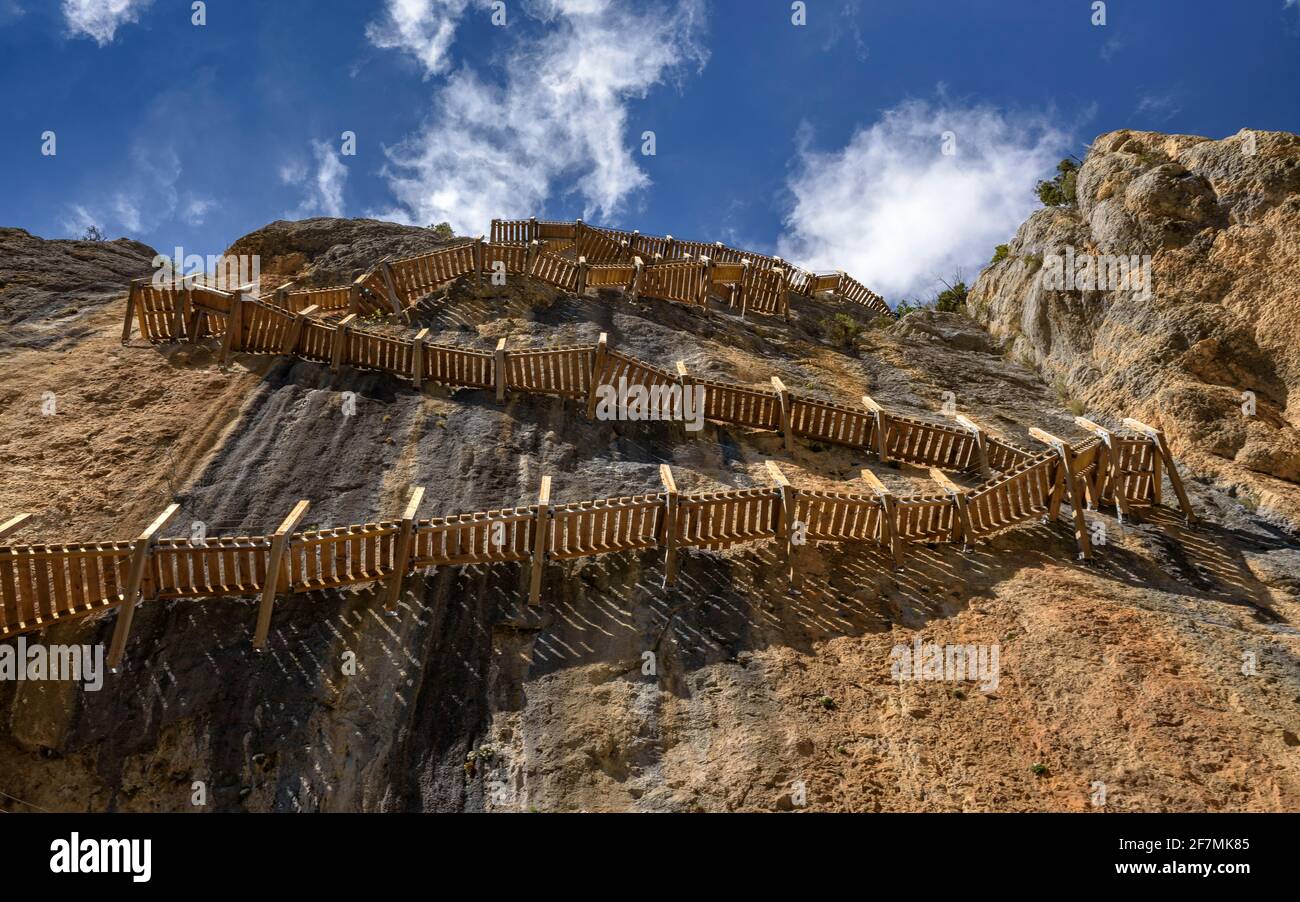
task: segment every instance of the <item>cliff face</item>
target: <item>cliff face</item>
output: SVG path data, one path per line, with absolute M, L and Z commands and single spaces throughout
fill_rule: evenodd
M 1077 177 L 1077 208 L 1046 208 L 1030 216 L 1010 243 L 1008 256 L 985 270 L 972 289 L 968 308 L 1017 359 L 1034 364 L 1050 381 L 1100 415 L 1135 417 L 1165 428 L 1175 451 L 1193 469 L 1229 487 L 1247 504 L 1292 527 L 1300 523 L 1300 431 L 1300 184 L 1300 137 L 1287 133 L 1246 131 L 1222 140 L 1124 130 L 1097 138 Z M 1083 258 L 1140 258 L 1149 254 L 1150 288 L 1137 280 L 1116 289 L 1091 286 L 1081 268 Z M 1054 255 L 1066 269 L 1072 256 L 1077 279 L 1057 288 Z

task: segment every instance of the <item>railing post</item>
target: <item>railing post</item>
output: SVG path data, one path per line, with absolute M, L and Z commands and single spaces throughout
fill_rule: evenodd
M 319 310 L 318 305 L 311 305 L 296 314 L 286 333 L 280 352 L 282 355 L 291 356 L 296 354 L 301 339 L 301 335 L 310 316 Z
M 223 366 L 228 365 L 233 352 L 243 348 L 242 334 L 243 324 L 243 312 L 245 301 L 242 292 L 236 292 L 231 301 L 230 311 L 227 317 L 226 330 L 223 338 L 221 362 Z
M 706 256 L 701 256 L 701 262 L 703 265 L 703 270 L 701 274 L 701 284 L 698 299 L 698 304 L 707 315 L 708 309 L 708 299 L 712 285 L 713 263 L 710 257 Z
M 427 327 L 417 333 L 412 343 L 411 360 L 413 386 L 418 390 L 422 387 L 423 376 L 423 359 L 424 339 L 429 331 Z
M 349 306 L 349 313 L 363 313 L 362 300 L 362 290 L 370 277 L 370 272 L 365 272 L 358 276 L 353 282 L 350 287 Z
M 531 242 L 537 239 L 540 233 L 538 223 L 535 216 L 529 218 L 529 227 L 527 241 Z
M 644 271 L 644 263 L 641 257 L 635 256 L 633 259 L 633 275 L 629 287 L 630 301 L 636 302 L 641 291 Z
M 1030 427 L 1029 432 L 1030 436 L 1052 447 L 1059 458 L 1062 476 L 1054 490 L 1057 495 L 1051 506 L 1050 518 L 1055 519 L 1059 512 L 1061 484 L 1064 483 L 1064 497 L 1070 504 L 1081 558 L 1086 561 L 1092 558 L 1092 550 L 1089 533 L 1083 508 L 1078 495 L 1078 481 L 1073 468 L 1074 453 L 1070 444 L 1036 427 Z
M 991 477 L 991 472 L 988 460 L 986 435 L 983 429 L 967 417 L 959 414 L 955 419 L 957 423 L 973 434 L 976 445 L 977 457 L 977 463 L 981 477 L 987 479 Z
M 587 417 L 590 421 L 595 419 L 595 411 L 598 399 L 598 389 L 600 385 L 600 380 L 607 357 L 607 333 L 602 332 L 599 336 L 593 356 L 591 366 L 589 393 L 587 405 Z
M 1097 471 L 1093 484 L 1093 498 L 1098 509 L 1105 500 L 1107 492 L 1112 491 L 1121 527 L 1126 520 L 1131 519 L 1126 494 L 1115 489 L 1122 487 L 1122 479 L 1117 479 L 1111 470 L 1115 462 L 1114 436 L 1112 432 L 1089 419 L 1078 415 L 1074 420 L 1076 424 L 1097 436 L 1101 443 L 1098 449 Z
M 577 271 L 575 289 L 575 294 L 582 295 L 585 293 L 587 285 L 587 272 L 589 268 L 585 256 L 579 256 L 577 264 Z
M 793 455 L 794 451 L 791 424 L 791 403 L 790 394 L 779 377 L 773 376 L 770 381 L 777 394 L 781 421 L 781 430 L 784 440 L 785 449 L 788 454 Z
M 882 407 L 878 404 L 868 395 L 864 394 L 862 398 L 862 403 L 873 416 L 875 423 L 876 450 L 881 464 L 889 463 L 887 433 L 887 417 Z
M 895 496 L 869 469 L 862 469 L 861 476 L 882 501 L 880 525 L 880 544 L 888 546 L 896 569 L 902 569 L 904 556 L 903 541 L 900 534 L 896 501 Z
M 262 649 L 268 636 L 275 597 L 279 591 L 289 592 L 292 588 L 289 579 L 289 570 L 285 556 L 285 550 L 291 534 L 298 525 L 308 509 L 310 502 L 301 499 L 272 536 L 265 582 L 260 603 L 253 644 L 256 650 Z
M 1181 508 L 1189 525 L 1195 523 L 1197 519 L 1194 513 L 1163 431 L 1132 418 L 1125 418 L 1122 423 L 1127 427 L 1146 434 L 1153 443 L 1159 459 L 1163 459 L 1172 485 L 1175 491 Z M 1159 478 L 1159 468 L 1155 469 L 1155 478 Z M 1158 502 L 1158 494 L 1154 496 Z
M 416 515 L 425 491 L 423 487 L 416 487 L 413 491 L 402 517 L 401 524 L 396 542 L 394 560 L 394 568 L 389 580 L 388 590 L 385 608 L 386 613 L 393 613 L 400 598 L 403 579 L 409 566 L 412 547 L 413 530 Z
M 475 240 L 473 252 L 473 258 L 475 270 L 475 284 L 476 288 L 481 288 L 484 269 L 485 254 L 484 237 L 481 235 Z
M 331 371 L 337 373 L 340 366 L 344 361 L 348 331 L 356 317 L 354 313 L 343 319 L 336 325 L 331 360 Z
M 504 402 L 508 385 L 506 338 L 502 337 L 498 342 L 495 353 L 494 362 L 494 378 L 496 393 L 496 399 L 498 403 Z
M 545 474 L 542 478 L 537 506 L 534 536 L 534 544 L 529 593 L 529 606 L 539 605 L 543 573 L 546 560 L 551 521 L 549 509 L 551 485 L 551 477 Z
M 678 490 L 669 465 L 660 464 L 660 474 L 666 494 L 666 505 L 663 542 L 665 550 L 664 567 L 664 587 L 671 585 L 676 581 L 677 566 L 676 552 L 679 510 L 679 499 Z
M 673 258 L 673 250 L 676 242 L 672 235 L 666 235 L 663 256 L 665 260 Z
M 797 567 L 794 538 L 796 533 L 795 506 L 795 491 L 775 461 L 768 460 L 765 465 L 780 491 L 780 534 L 784 535 L 790 588 L 796 591 L 802 587 L 802 576 Z
M 106 663 L 109 668 L 116 671 L 122 661 L 141 587 L 157 532 L 174 516 L 180 505 L 174 502 L 162 512 L 135 541 L 130 565 L 128 585 L 119 608 Z
M 532 276 L 534 266 L 540 254 L 540 245 L 538 239 L 534 239 L 527 244 L 526 253 L 526 258 L 524 270 L 527 275 Z
M 752 276 L 752 262 L 748 259 L 742 259 L 742 277 L 733 290 L 737 296 L 736 301 L 739 307 L 741 320 L 746 317 L 749 289 Z

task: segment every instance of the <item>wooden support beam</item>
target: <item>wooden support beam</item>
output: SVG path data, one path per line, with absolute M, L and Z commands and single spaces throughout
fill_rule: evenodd
M 413 540 L 414 522 L 425 491 L 424 487 L 416 487 L 413 491 L 402 517 L 396 542 L 394 558 L 394 568 L 389 580 L 385 611 L 389 613 L 394 612 L 401 595 L 402 584 L 409 566 Z
M 708 298 L 712 284 L 712 278 L 714 266 L 710 257 L 706 256 L 701 256 L 701 262 L 703 265 L 703 272 L 701 278 L 701 283 L 699 292 L 697 296 L 697 303 L 706 314 L 708 310 Z
M 393 313 L 399 315 L 402 311 L 402 305 L 397 294 L 394 280 L 388 260 L 384 259 L 378 265 L 378 269 L 384 283 L 385 289 L 390 306 Z
M 966 416 L 958 414 L 955 419 L 958 424 L 972 433 L 976 442 L 978 466 L 981 477 L 987 479 L 991 477 L 991 470 L 988 462 L 987 443 L 987 436 L 982 428 Z
M 633 275 L 628 289 L 631 302 L 637 302 L 643 283 L 644 263 L 641 257 L 637 256 L 633 258 Z
M 496 394 L 496 399 L 498 403 L 504 402 L 508 383 L 506 337 L 500 338 L 496 347 L 494 359 L 494 379 Z
M 577 263 L 577 270 L 575 288 L 575 293 L 582 296 L 585 292 L 587 287 L 587 275 L 589 267 L 585 256 L 579 256 Z
M 550 510 L 551 477 L 545 474 L 542 478 L 537 505 L 529 596 L 529 606 L 537 606 L 540 602 L 540 594 L 549 538 L 551 521 Z
M 23 527 L 26 523 L 33 515 L 30 513 L 23 513 L 15 516 L 6 521 L 0 522 L 0 539 L 5 538 Z
M 265 581 L 252 645 L 259 651 L 263 648 L 269 632 L 275 597 L 280 592 L 289 592 L 291 588 L 285 550 L 293 532 L 301 521 L 310 505 L 308 500 L 300 500 L 271 537 L 271 545 Z
M 1051 508 L 1050 517 L 1054 520 L 1059 513 L 1060 501 L 1060 493 L 1064 491 L 1064 499 L 1070 504 L 1080 555 L 1083 560 L 1090 560 L 1092 556 L 1092 546 L 1082 503 L 1078 496 L 1078 479 L 1074 469 L 1074 453 L 1070 444 L 1036 427 L 1032 427 L 1029 431 L 1030 436 L 1052 447 L 1060 458 L 1061 474 L 1053 491 L 1055 495 Z
M 785 448 L 788 454 L 793 455 L 794 451 L 791 423 L 791 416 L 792 404 L 789 392 L 780 378 L 773 375 L 771 383 L 777 395 L 780 415 L 781 427 Z
M 131 336 L 137 302 L 137 295 L 141 286 L 147 279 L 141 278 L 130 281 L 121 341 L 124 344 L 128 342 Z
M 473 255 L 475 271 L 475 284 L 476 288 L 481 287 L 482 283 L 485 265 L 485 245 L 484 236 L 480 235 L 475 241 L 474 246 Z
M 1092 500 L 1095 507 L 1100 508 L 1109 488 L 1114 494 L 1121 524 L 1130 517 L 1127 499 L 1123 492 L 1116 489 L 1120 487 L 1121 480 L 1114 479 L 1113 469 L 1116 460 L 1114 448 L 1114 437 L 1112 431 L 1085 417 L 1077 416 L 1073 421 L 1079 426 L 1097 436 L 1101 442 L 1098 455 L 1096 474 L 1092 487 Z
M 736 292 L 738 295 L 738 302 L 741 320 L 744 320 L 747 310 L 749 292 L 747 287 L 750 283 L 752 265 L 750 259 L 742 259 L 742 278 L 736 285 Z
M 243 327 L 245 300 L 242 293 L 238 293 L 231 299 L 230 310 L 227 319 L 225 333 L 223 337 L 221 362 L 224 367 L 229 364 L 233 352 L 243 349 Z
M 534 265 L 540 253 L 540 242 L 535 238 L 527 244 L 526 253 L 525 274 L 532 275 Z
M 133 619 L 135 607 L 138 603 L 151 553 L 157 534 L 175 514 L 180 507 L 179 503 L 172 503 L 158 516 L 134 542 L 127 586 L 121 603 L 118 608 L 117 618 L 106 663 L 115 672 L 122 662 Z
M 598 390 L 607 357 L 607 333 L 602 332 L 599 336 L 592 358 L 590 375 L 589 392 L 587 403 L 587 417 L 590 421 L 595 419 L 595 411 L 598 400 Z
M 292 355 L 296 354 L 300 341 L 301 335 L 310 316 L 319 311 L 318 305 L 310 305 L 295 315 L 294 319 L 288 328 L 280 351 L 281 355 Z
M 1193 510 L 1163 431 L 1132 418 L 1124 418 L 1123 423 L 1126 427 L 1145 434 L 1152 440 L 1159 458 L 1164 462 L 1181 508 L 1189 525 L 1198 521 Z M 1159 478 L 1159 468 L 1155 475 Z
M 972 543 L 973 535 L 970 524 L 966 497 L 967 489 L 954 483 L 943 471 L 937 468 L 930 468 L 929 472 L 932 480 L 939 484 L 941 490 L 948 494 L 954 503 L 955 515 L 950 540 L 955 543 L 961 541 L 967 546 Z
M 667 587 L 675 582 L 677 570 L 676 556 L 679 507 L 679 493 L 670 466 L 666 464 L 660 464 L 660 474 L 666 497 L 666 507 L 663 530 L 663 546 L 665 550 L 664 569 L 664 586 Z
M 353 313 L 344 318 L 336 325 L 333 344 L 331 362 L 331 372 L 337 372 L 344 361 L 348 332 L 357 316 Z
M 902 569 L 904 554 L 903 541 L 899 532 L 896 499 L 893 493 L 868 469 L 862 469 L 860 473 L 862 478 L 880 498 L 882 503 L 880 522 L 880 543 L 889 547 L 896 569 Z
M 887 416 L 883 408 L 868 395 L 864 394 L 862 398 L 862 403 L 873 416 L 875 423 L 874 429 L 876 442 L 876 452 L 881 463 L 889 463 L 887 435 Z
M 780 490 L 781 496 L 781 505 L 779 525 L 780 529 L 779 535 L 784 537 L 788 570 L 789 588 L 797 592 L 802 586 L 802 576 L 797 565 L 794 538 L 796 531 L 795 511 L 796 507 L 796 492 L 775 461 L 769 460 L 765 462 L 770 476 Z
M 424 328 L 419 331 L 414 338 L 412 345 L 411 364 L 413 385 L 417 390 L 421 388 L 423 379 L 424 359 L 423 353 L 424 349 L 424 340 L 430 329 Z

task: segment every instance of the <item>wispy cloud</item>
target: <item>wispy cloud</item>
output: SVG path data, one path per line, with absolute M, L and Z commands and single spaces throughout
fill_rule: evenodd
M 281 167 L 279 175 L 283 183 L 301 187 L 304 193 L 303 200 L 297 208 L 287 214 L 290 218 L 304 218 L 314 216 L 340 217 L 344 215 L 343 191 L 349 171 L 333 147 L 326 141 L 312 140 L 312 149 L 315 160 L 314 169 L 301 160 L 293 160 Z
M 480 232 L 493 216 L 527 215 L 541 210 L 546 201 L 557 194 L 578 196 L 585 216 L 612 216 L 651 181 L 632 154 L 643 129 L 653 129 L 653 123 L 629 124 L 629 103 L 693 66 L 702 67 L 708 56 L 700 42 L 704 21 L 702 0 L 687 0 L 637 7 L 610 0 L 533 0 L 521 9 L 536 21 L 527 39 L 507 46 L 502 56 L 501 77 L 495 80 L 468 67 L 455 71 L 435 93 L 432 111 L 419 130 L 386 151 L 388 162 L 383 173 L 398 204 L 376 215 L 419 224 L 447 221 L 460 233 Z
M 111 43 L 118 28 L 125 24 L 137 22 L 141 12 L 151 4 L 153 0 L 62 0 L 62 12 L 72 35 L 84 35 L 93 39 L 101 46 Z
M 387 0 L 382 18 L 367 25 L 366 36 L 371 43 L 380 48 L 400 50 L 415 57 L 424 69 L 426 77 L 442 73 L 450 67 L 449 51 L 454 38 L 458 22 L 472 0 Z
M 937 102 L 908 101 L 885 112 L 875 124 L 857 130 L 843 149 L 819 152 L 811 147 L 811 132 L 805 128 L 788 185 L 792 200 L 785 222 L 787 231 L 777 245 L 782 256 L 815 269 L 844 268 L 889 299 L 932 295 L 938 279 L 961 269 L 970 276 L 987 262 L 995 245 L 1006 241 L 1038 203 L 1032 190 L 1037 179 L 1043 177 L 1066 152 L 1068 136 L 1042 116 L 1009 113 L 985 106 L 962 107 L 941 99 Z M 944 155 L 943 133 L 952 132 L 954 154 Z
M 1141 95 L 1134 111 L 1135 115 L 1144 115 L 1157 122 L 1165 122 L 1177 115 L 1182 109 L 1181 101 L 1172 93 L 1146 94 Z

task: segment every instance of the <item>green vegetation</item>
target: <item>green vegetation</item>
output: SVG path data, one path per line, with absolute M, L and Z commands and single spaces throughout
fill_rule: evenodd
M 995 264 L 1005 259 L 1009 256 L 1009 246 L 1006 244 L 1000 244 L 995 247 L 995 251 L 989 265 Z
M 836 704 L 833 699 L 828 696 L 824 696 L 818 701 L 825 710 L 833 710 L 836 708 Z
M 863 328 L 857 320 L 845 313 L 836 313 L 830 319 L 826 327 L 826 336 L 829 341 L 844 348 L 852 348 L 857 337 Z
M 97 226 L 93 225 L 88 226 L 81 240 L 99 242 L 106 240 L 106 236 Z
M 934 310 L 932 311 L 965 314 L 968 295 L 968 289 L 963 280 L 959 279 L 952 284 L 945 283 L 945 289 L 937 294 L 933 300 L 929 301 L 902 299 L 898 302 L 896 309 L 899 319 L 916 312 Z
M 435 225 L 430 225 L 428 228 L 434 232 L 434 237 L 440 241 L 450 241 L 456 237 L 454 232 L 449 223 L 444 221 Z
M 1032 772 L 1037 776 L 1043 776 L 1048 773 L 1048 769 L 1045 764 L 1035 763 L 1031 768 Z
M 1052 179 L 1038 182 L 1036 192 L 1041 202 L 1046 206 L 1073 206 L 1076 202 L 1076 188 L 1077 174 L 1081 164 L 1074 158 L 1065 158 L 1058 163 L 1056 176 Z

